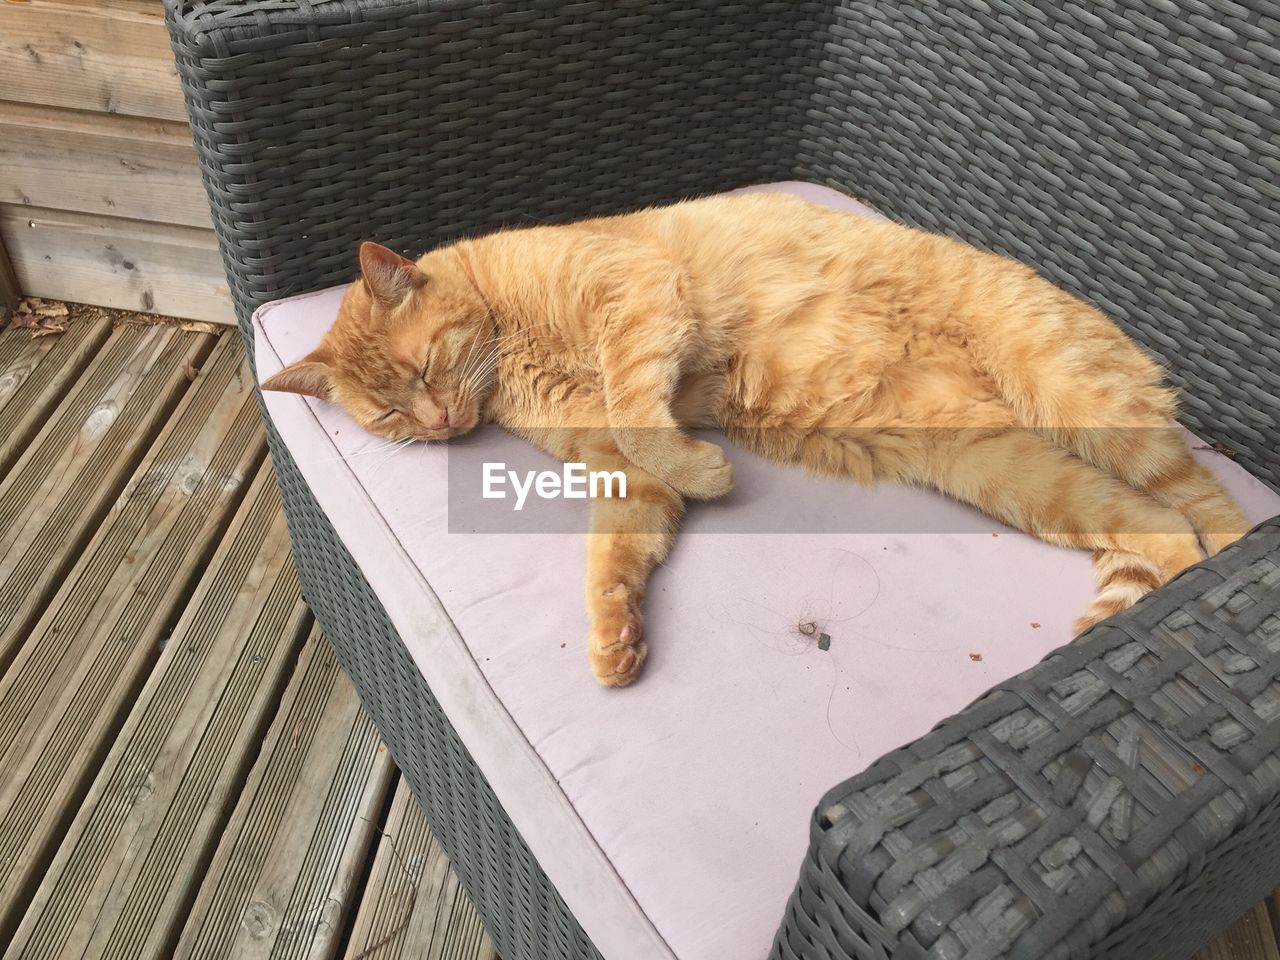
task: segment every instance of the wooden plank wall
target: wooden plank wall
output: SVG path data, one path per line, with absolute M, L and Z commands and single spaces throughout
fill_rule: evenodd
M 187 125 L 179 82 L 170 51 L 160 0 L 0 0 L 0 63 L 6 64 L 0 88 L 0 294 L 4 294 L 4 250 L 22 294 L 233 324 L 235 320 Z

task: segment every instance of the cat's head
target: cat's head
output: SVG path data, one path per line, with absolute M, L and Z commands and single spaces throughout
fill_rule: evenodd
M 315 350 L 262 383 L 263 389 L 314 396 L 341 405 L 366 431 L 387 439 L 439 440 L 467 432 L 481 421 L 484 404 L 494 381 L 495 338 L 492 317 L 484 300 L 452 254 L 431 254 L 414 263 L 375 243 L 363 243 L 359 255 L 361 275 L 346 291 L 335 323 Z

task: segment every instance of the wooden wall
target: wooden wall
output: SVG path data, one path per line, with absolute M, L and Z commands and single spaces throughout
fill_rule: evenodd
M 235 322 L 197 167 L 159 0 L 0 0 L 0 235 L 24 294 L 210 321 Z

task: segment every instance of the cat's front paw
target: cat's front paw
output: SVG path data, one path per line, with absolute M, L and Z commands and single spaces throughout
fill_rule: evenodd
M 689 438 L 676 457 L 666 464 L 663 479 L 681 495 L 694 499 L 709 500 L 724 496 L 732 490 L 734 481 L 733 465 L 727 458 L 722 448 L 713 443 Z
M 636 604 L 623 584 L 618 584 L 603 591 L 596 601 L 591 617 L 592 627 L 588 648 L 591 669 L 598 682 L 604 686 L 618 687 L 630 684 L 638 675 L 647 655 L 647 647 L 642 638 L 642 621 Z
M 623 633 L 611 644 L 605 644 L 606 638 L 591 637 L 590 663 L 595 678 L 602 686 L 617 687 L 629 685 L 639 674 L 647 655 L 647 645 L 638 636 L 638 631 L 630 635 Z

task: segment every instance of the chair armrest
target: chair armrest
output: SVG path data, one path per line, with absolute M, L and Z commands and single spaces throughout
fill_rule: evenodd
M 775 945 L 773 958 L 1014 957 L 1035 960 L 1088 956 L 1189 957 L 1233 918 L 1280 883 L 1280 526 L 1279 516 L 1003 685 L 917 740 L 825 795 L 812 822 L 810 848 Z

